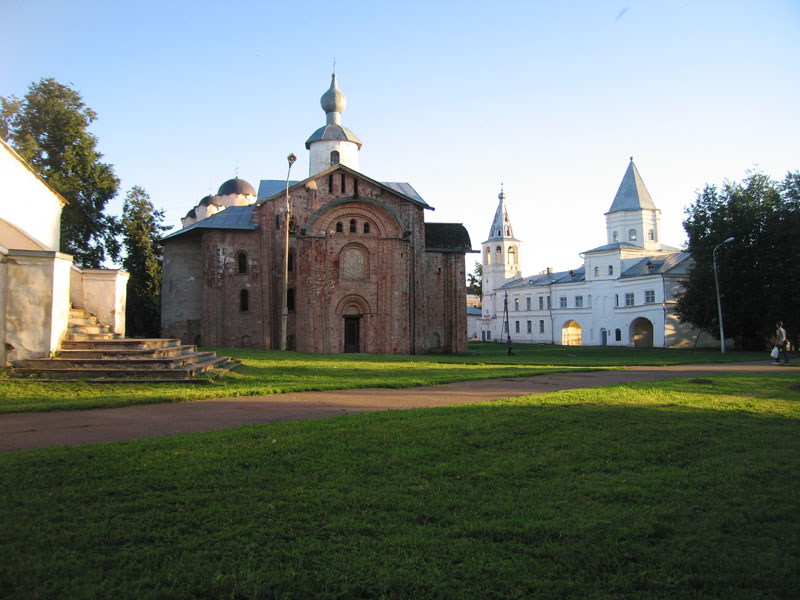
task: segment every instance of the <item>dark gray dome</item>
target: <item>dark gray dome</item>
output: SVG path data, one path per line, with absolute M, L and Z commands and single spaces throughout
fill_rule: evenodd
M 217 191 L 219 196 L 227 195 L 231 194 L 256 195 L 256 191 L 251 184 L 244 180 L 237 177 L 224 182 Z

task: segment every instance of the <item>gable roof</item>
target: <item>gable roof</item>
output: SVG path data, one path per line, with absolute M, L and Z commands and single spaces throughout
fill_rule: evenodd
M 655 256 L 644 257 L 633 265 L 621 273 L 620 279 L 645 276 L 666 274 L 682 264 L 692 260 L 691 255 L 687 252 L 674 252 L 676 253 L 663 254 Z
M 607 214 L 621 211 L 650 210 L 657 210 L 655 205 L 631 157 L 630 162 L 610 208 Z
M 253 220 L 253 213 L 254 205 L 249 205 L 245 206 L 232 206 L 215 214 L 178 231 L 170 234 L 162 238 L 163 241 L 189 232 L 194 230 L 207 229 L 250 230 L 255 230 L 256 226 Z
M 289 181 L 290 190 L 322 176 L 328 175 L 338 170 L 351 174 L 394 194 L 402 196 L 412 202 L 430 210 L 435 209 L 428 205 L 424 200 L 409 183 L 401 182 L 379 182 L 340 163 L 300 181 Z M 259 186 L 257 204 L 261 204 L 275 197 L 281 193 L 285 193 L 286 180 L 261 180 Z

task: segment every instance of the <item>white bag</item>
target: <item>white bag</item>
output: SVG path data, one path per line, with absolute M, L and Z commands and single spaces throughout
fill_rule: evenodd
M 775 359 L 777 360 L 779 356 L 779 349 L 776 345 L 772 350 L 770 354 L 771 358 Z

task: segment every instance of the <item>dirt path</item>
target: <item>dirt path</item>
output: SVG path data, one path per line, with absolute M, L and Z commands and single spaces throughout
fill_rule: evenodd
M 0 453 L 52 446 L 116 441 L 235 428 L 246 424 L 321 418 L 361 412 L 443 406 L 491 401 L 518 396 L 571 389 L 641 381 L 700 376 L 729 372 L 775 372 L 782 369 L 767 363 L 736 363 L 719 365 L 686 365 L 666 367 L 631 367 L 623 370 L 565 373 L 533 377 L 462 382 L 444 385 L 401 389 L 372 388 L 356 390 L 294 393 L 279 395 L 227 398 L 215 400 L 65 412 L 37 413 L 17 413 L 0 416 Z

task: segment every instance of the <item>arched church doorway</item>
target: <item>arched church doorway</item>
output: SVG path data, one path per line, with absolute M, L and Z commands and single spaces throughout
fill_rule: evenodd
M 633 321 L 630 327 L 631 338 L 633 341 L 633 346 L 637 348 L 653 348 L 653 325 L 651 321 L 644 317 L 640 317 Z
M 578 346 L 582 345 L 582 331 L 580 326 L 575 320 L 569 320 L 562 326 L 562 345 L 569 346 Z
M 360 325 L 361 315 L 344 315 L 344 353 L 360 353 Z

